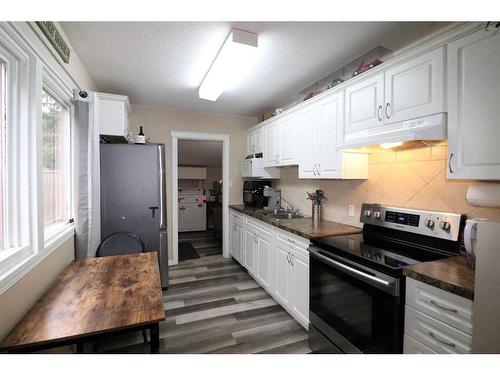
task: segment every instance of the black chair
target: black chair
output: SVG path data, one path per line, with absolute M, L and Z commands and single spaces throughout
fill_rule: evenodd
M 136 234 L 131 232 L 121 231 L 112 234 L 105 238 L 99 246 L 96 252 L 96 257 L 100 257 L 141 253 L 145 251 L 146 247 L 144 241 Z M 142 329 L 142 333 L 145 344 L 148 342 L 146 331 Z M 97 343 L 95 343 L 94 351 L 97 352 Z
M 96 257 L 131 254 L 144 252 L 146 247 L 144 242 L 137 234 L 130 232 L 122 231 L 120 232 L 116 232 L 112 234 L 105 238 L 99 246 L 96 252 Z

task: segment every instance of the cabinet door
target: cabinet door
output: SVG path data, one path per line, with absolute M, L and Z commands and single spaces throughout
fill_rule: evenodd
M 248 227 L 245 231 L 245 266 L 250 273 L 255 274 L 255 256 L 256 240 L 256 236 L 255 231 Z
M 342 138 L 344 115 L 344 103 L 343 92 L 329 96 L 318 103 L 318 112 L 319 122 L 318 127 L 319 133 L 317 137 L 319 153 L 317 172 L 320 178 L 339 178 L 341 175 L 342 162 L 341 157 L 341 153 L 336 150 L 336 146 Z
M 262 141 L 262 127 L 260 127 L 253 132 L 254 134 L 254 139 L 253 144 L 254 142 L 254 148 L 256 153 L 263 152 Z
M 233 220 L 231 220 L 230 227 L 231 228 L 230 235 L 230 253 L 232 257 L 238 260 L 238 247 L 237 238 L 236 225 Z
M 123 100 L 118 100 L 99 98 L 99 133 L 104 135 L 115 136 L 126 136 L 128 131 L 128 117 L 127 108 Z
M 247 146 L 246 151 L 247 155 L 250 154 L 254 153 L 253 135 L 254 134 L 253 132 L 249 132 L 246 136 L 246 142 Z
M 377 75 L 366 79 L 361 78 L 359 82 L 353 84 L 345 89 L 346 111 L 346 116 L 345 129 L 346 133 L 355 132 L 376 127 L 383 123 L 384 87 L 384 74 L 381 73 Z
M 277 155 L 277 135 L 278 130 L 276 121 L 265 126 L 263 130 L 264 146 L 263 154 L 264 162 L 264 166 L 268 167 L 272 167 L 276 166 L 278 162 Z
M 317 161 L 316 161 L 318 153 L 316 149 L 317 141 L 318 129 L 317 106 L 314 104 L 308 106 L 297 113 L 297 123 L 299 138 L 299 178 L 317 178 Z
M 261 232 L 257 232 L 257 244 L 256 248 L 257 256 L 257 278 L 260 282 L 266 289 L 269 289 L 271 282 L 271 266 L 272 244 L 272 238 L 266 235 Z
M 499 99 L 500 77 L 499 71 L 500 63 L 500 33 L 481 30 L 466 37 L 453 42 L 448 45 L 448 149 L 448 179 L 500 179 L 500 148 L 498 144 L 500 137 L 500 103 Z
M 275 267 L 274 271 L 275 283 L 275 296 L 278 301 L 285 306 L 289 306 L 290 292 L 290 272 L 289 255 L 290 257 L 289 249 L 289 245 L 277 239 L 275 242 L 276 255 Z
M 179 224 L 179 231 L 200 230 L 206 230 L 206 214 L 205 205 L 195 202 L 187 202 L 179 205 L 179 216 L 178 220 Z
M 444 46 L 409 61 L 396 66 L 390 69 L 385 72 L 385 99 L 383 115 L 386 123 L 398 122 L 417 118 L 445 111 L 444 95 L 443 94 L 445 81 L 444 62 Z
M 277 149 L 279 165 L 281 166 L 297 164 L 296 160 L 297 156 L 297 142 L 296 127 L 295 114 L 293 113 L 284 117 L 279 120 L 278 131 L 278 137 L 277 141 L 278 145 L 278 151 Z
M 237 260 L 242 264 L 244 263 L 244 253 L 245 255 L 244 248 L 244 247 L 243 226 L 237 222 L 236 227 L 236 244 L 235 244 L 237 249 L 236 256 Z
M 293 313 L 297 319 L 304 327 L 308 328 L 309 318 L 309 259 L 303 254 L 292 250 L 291 265 L 291 296 L 290 300 Z

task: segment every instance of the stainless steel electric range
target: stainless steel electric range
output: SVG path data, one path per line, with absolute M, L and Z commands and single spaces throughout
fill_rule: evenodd
M 402 270 L 405 266 L 427 261 L 435 260 L 459 254 L 460 248 L 459 236 L 464 219 L 461 215 L 453 213 L 427 211 L 385 206 L 374 204 L 363 204 L 360 219 L 364 224 L 362 234 L 330 237 L 313 240 L 310 249 L 310 327 L 309 341 L 311 348 L 314 352 L 341 353 L 402 353 L 403 337 L 405 284 Z

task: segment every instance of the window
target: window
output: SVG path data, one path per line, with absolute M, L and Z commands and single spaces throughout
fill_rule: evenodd
M 69 135 L 70 127 L 70 119 L 68 107 L 47 90 L 43 88 L 41 101 L 42 109 L 42 148 L 43 160 L 42 164 L 43 198 L 43 219 L 46 237 L 54 232 L 62 224 L 66 224 L 69 218 L 70 206 L 70 139 Z
M 5 110 L 5 63 L 0 60 L 0 251 L 4 249 L 4 236 L 5 230 L 4 226 L 5 220 L 4 202 L 5 188 L 5 163 L 6 145 L 5 138 L 6 128 L 5 119 L 6 121 Z

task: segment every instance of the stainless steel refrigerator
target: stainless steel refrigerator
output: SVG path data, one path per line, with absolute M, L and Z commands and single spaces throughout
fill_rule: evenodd
M 123 231 L 133 232 L 140 236 L 146 245 L 146 251 L 158 251 L 162 287 L 168 287 L 168 262 L 167 239 L 166 203 L 164 160 L 164 144 L 148 144 L 144 145 L 128 144 L 100 144 L 101 186 L 101 239 L 103 240 L 112 233 Z

